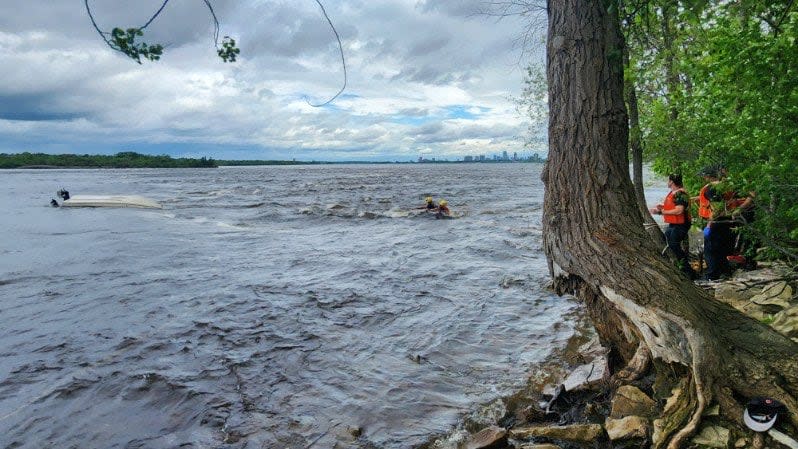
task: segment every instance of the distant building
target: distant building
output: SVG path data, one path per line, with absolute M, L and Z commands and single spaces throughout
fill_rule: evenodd
M 508 154 L 506 150 L 502 152 L 502 157 L 501 159 L 505 161 L 509 160 Z
M 474 161 L 474 157 L 472 156 L 464 156 L 463 161 L 466 162 L 472 162 Z

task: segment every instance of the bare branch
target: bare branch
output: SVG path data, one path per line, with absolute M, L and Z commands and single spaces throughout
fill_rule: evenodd
M 161 13 L 167 4 L 170 0 L 164 0 L 163 4 L 161 6 L 147 22 L 141 27 L 138 29 L 142 30 L 151 24 Z M 217 24 L 218 26 L 218 21 Z
M 336 98 L 345 90 L 347 83 L 347 74 L 344 53 L 340 37 L 325 9 L 321 2 L 319 0 L 315 0 L 321 9 L 324 16 L 328 22 L 337 40 L 339 48 L 342 63 L 344 78 L 343 84 L 340 90 L 331 98 L 325 102 L 320 104 L 312 104 L 306 98 L 306 101 L 310 106 L 315 107 L 321 107 L 326 105 L 332 102 Z
M 529 19 L 525 24 L 521 35 L 513 39 L 513 47 L 522 49 L 519 57 L 519 66 L 531 51 L 541 45 L 543 41 L 537 41 L 537 37 L 541 36 L 540 30 L 545 29 L 546 19 L 546 5 L 544 1 L 540 0 L 496 0 L 494 1 L 484 1 L 481 3 L 482 7 L 472 15 L 475 16 L 479 15 L 496 18 L 497 22 L 510 17 L 521 17 Z

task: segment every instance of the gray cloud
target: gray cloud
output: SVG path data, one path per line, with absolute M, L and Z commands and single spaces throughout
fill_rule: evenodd
M 475 16 L 485 9 L 485 0 L 461 0 L 457 1 L 441 0 L 422 0 L 417 3 L 417 7 L 424 12 L 431 12 L 433 11 L 460 18 Z
M 45 93 L 40 94 L 6 95 L 0 95 L 0 120 L 29 121 L 50 121 L 73 120 L 85 116 L 85 114 L 77 111 L 72 111 L 59 105 L 53 104 L 51 96 Z
M 335 38 L 315 2 L 261 1 L 214 1 L 223 34 L 235 36 L 242 49 L 240 62 L 225 65 L 215 57 L 210 16 L 201 2 L 171 2 L 148 31 L 147 39 L 168 44 L 163 61 L 139 65 L 108 49 L 93 29 L 79 1 L 53 0 L 46 2 L 3 2 L 0 6 L 0 66 L 4 67 L 4 81 L 0 86 L 0 149 L 23 141 L 28 150 L 79 147 L 119 147 L 143 141 L 156 146 L 172 142 L 176 148 L 217 148 L 237 154 L 284 154 L 318 159 L 335 154 L 371 154 L 370 158 L 412 156 L 423 145 L 431 154 L 452 155 L 477 145 L 508 147 L 526 126 L 506 98 L 520 91 L 522 70 L 515 64 L 519 53 L 512 50 L 512 41 L 521 31 L 521 23 L 509 21 L 498 26 L 491 20 L 471 15 L 480 2 L 422 1 L 412 5 L 400 0 L 324 2 L 346 49 L 348 84 L 346 93 L 326 108 L 311 108 L 304 97 L 319 101 L 335 93 L 344 80 Z M 141 25 L 163 0 L 122 1 L 94 0 L 95 15 L 102 27 Z M 456 108 L 480 110 L 456 120 L 444 111 Z

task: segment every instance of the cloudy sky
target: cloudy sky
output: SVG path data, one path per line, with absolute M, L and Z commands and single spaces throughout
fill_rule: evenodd
M 420 156 L 455 159 L 468 155 L 545 152 L 545 148 L 529 149 L 522 147 L 528 125 L 509 98 L 520 95 L 525 65 L 542 61 L 542 47 L 523 53 L 518 42 L 530 18 L 514 17 L 500 20 L 475 13 L 486 6 L 481 0 L 321 0 L 343 43 L 348 77 L 346 91 L 327 107 L 311 107 L 308 103 L 323 103 L 341 89 L 344 77 L 337 41 L 315 0 L 210 0 L 220 23 L 220 34 L 234 36 L 242 50 L 238 62 L 224 64 L 215 54 L 212 17 L 202 0 L 170 0 L 163 12 L 146 30 L 145 41 L 165 44 L 163 60 L 140 65 L 107 47 L 95 30 L 81 0 L 5 1 L 0 7 L 0 153 L 30 152 L 111 154 L 122 151 L 189 157 L 209 156 L 219 159 L 410 160 Z M 143 26 L 164 0 L 93 0 L 89 2 L 100 29 Z

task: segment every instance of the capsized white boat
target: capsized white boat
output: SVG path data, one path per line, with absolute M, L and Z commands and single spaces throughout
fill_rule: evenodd
M 157 201 L 138 195 L 74 195 L 63 201 L 61 207 L 124 207 L 147 208 L 163 208 Z

